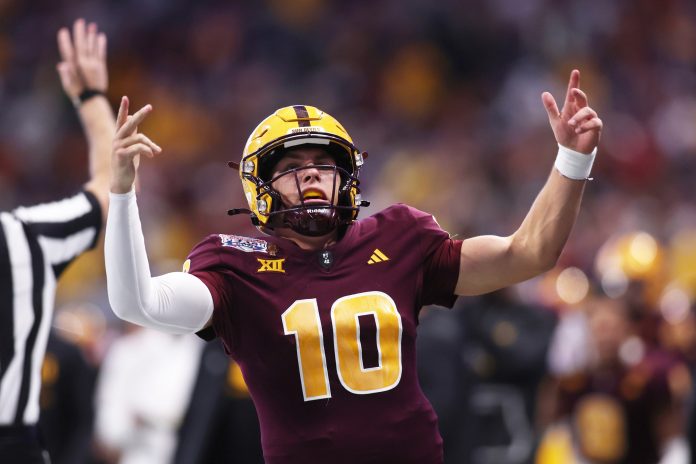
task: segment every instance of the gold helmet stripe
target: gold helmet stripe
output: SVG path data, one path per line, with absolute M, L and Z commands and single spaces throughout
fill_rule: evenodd
M 298 123 L 299 127 L 308 127 L 311 125 L 309 119 L 309 114 L 307 108 L 303 105 L 296 105 L 292 107 L 294 109 L 298 119 Z

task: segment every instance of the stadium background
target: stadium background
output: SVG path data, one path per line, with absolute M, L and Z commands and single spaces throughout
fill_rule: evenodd
M 224 162 L 238 159 L 247 136 L 257 122 L 279 106 L 299 103 L 315 105 L 337 116 L 369 158 L 362 176 L 364 195 L 373 205 L 360 214 L 367 215 L 397 200 L 434 213 L 443 227 L 460 238 L 478 234 L 510 234 L 520 222 L 548 174 L 557 150 L 539 95 L 547 89 L 561 100 L 570 69 L 581 69 L 581 84 L 605 124 L 598 158 L 575 229 L 556 269 L 515 289 L 513 300 L 561 314 L 581 307 L 588 293 L 600 291 L 621 299 L 636 281 L 641 284 L 640 298 L 665 327 L 663 343 L 691 361 L 696 343 L 692 311 L 696 282 L 696 3 L 685 1 L 468 0 L 338 1 L 323 0 L 207 1 L 161 0 L 86 1 L 2 0 L 0 8 L 0 208 L 41 201 L 74 191 L 86 178 L 86 149 L 79 123 L 61 88 L 54 68 L 58 60 L 54 32 L 81 16 L 98 23 L 109 39 L 110 101 L 127 94 L 136 108 L 150 102 L 156 109 L 142 129 L 165 150 L 159 160 L 146 160 L 141 170 L 140 204 L 154 273 L 178 269 L 192 245 L 209 232 L 254 233 L 246 218 L 225 216 L 226 209 L 244 204 L 237 175 Z M 123 329 L 110 314 L 104 285 L 102 251 L 84 257 L 68 271 L 58 295 L 58 329 L 81 344 L 93 363 L 98 364 L 109 344 Z

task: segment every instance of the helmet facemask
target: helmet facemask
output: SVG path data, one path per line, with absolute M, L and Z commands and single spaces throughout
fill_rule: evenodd
M 267 216 L 266 228 L 273 229 L 280 227 L 287 227 L 302 235 L 309 236 L 319 236 L 326 235 L 340 226 L 350 223 L 358 208 L 352 205 L 351 192 L 356 191 L 359 184 L 357 174 L 352 174 L 339 165 L 312 165 L 289 169 L 266 181 L 258 177 L 249 175 L 244 176 L 256 184 L 258 193 L 256 199 L 260 213 Z M 322 171 L 330 171 L 332 190 L 325 202 L 308 201 L 303 194 L 300 179 L 302 172 L 311 169 Z M 291 205 L 284 204 L 281 194 L 273 185 L 283 179 L 290 175 L 296 189 L 299 204 Z M 272 198 L 270 211 L 265 211 L 267 203 L 263 198 L 268 196 Z

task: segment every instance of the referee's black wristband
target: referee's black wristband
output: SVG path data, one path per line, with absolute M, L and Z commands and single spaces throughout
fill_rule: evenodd
M 105 96 L 105 94 L 102 90 L 90 89 L 85 89 L 78 95 L 76 103 L 79 105 L 92 98 L 96 96 Z

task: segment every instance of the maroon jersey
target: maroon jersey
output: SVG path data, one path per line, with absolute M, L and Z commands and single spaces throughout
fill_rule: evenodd
M 415 344 L 419 309 L 426 304 L 452 305 L 458 276 L 461 244 L 442 231 L 431 215 L 399 204 L 351 225 L 338 243 L 321 251 L 303 251 L 289 240 L 271 237 L 251 238 L 222 234 L 209 236 L 189 254 L 190 271 L 209 287 L 214 301 L 213 327 L 229 353 L 240 365 L 259 416 L 264 454 L 267 463 L 442 463 L 442 443 L 435 413 L 420 389 L 417 378 Z
M 571 418 L 576 445 L 581 455 L 593 462 L 636 464 L 651 464 L 659 461 L 661 446 L 657 431 L 657 424 L 674 405 L 682 403 L 690 390 L 690 376 L 687 367 L 666 352 L 652 351 L 637 365 L 627 368 L 618 367 L 601 372 L 584 373 L 562 379 L 559 384 L 561 414 Z

